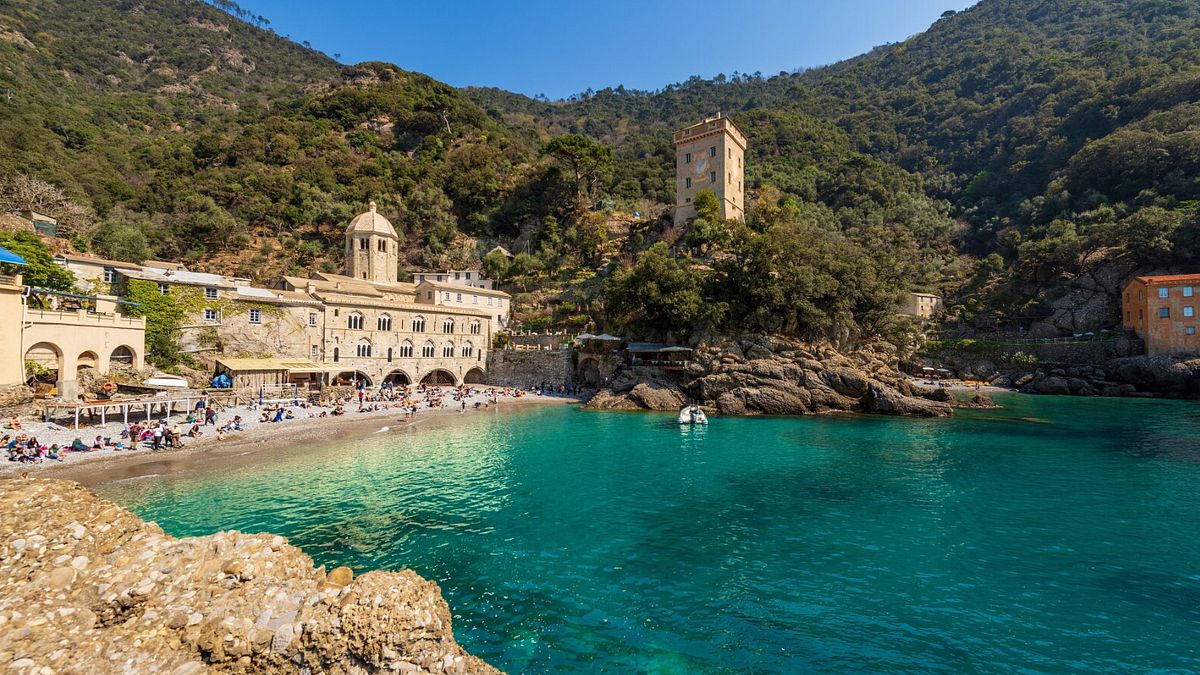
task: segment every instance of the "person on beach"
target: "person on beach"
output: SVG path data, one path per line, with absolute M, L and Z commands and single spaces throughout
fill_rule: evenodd
M 156 423 L 152 430 L 152 450 L 156 452 L 161 449 L 164 437 L 164 430 L 161 423 Z
M 205 419 L 204 426 L 211 425 L 216 426 L 216 413 L 215 409 L 209 407 L 205 409 Z

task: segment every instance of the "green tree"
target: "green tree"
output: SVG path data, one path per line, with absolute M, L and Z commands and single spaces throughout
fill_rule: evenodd
M 665 243 L 659 241 L 642 253 L 632 267 L 615 271 L 603 284 L 603 294 L 609 315 L 618 324 L 640 337 L 666 333 L 687 334 L 701 314 L 703 304 L 698 277 L 690 270 L 672 258 Z
M 59 291 L 72 291 L 76 280 L 70 271 L 54 262 L 49 249 L 36 234 L 26 231 L 0 231 L 0 246 L 9 250 L 23 258 L 28 265 L 22 266 L 11 266 L 14 271 L 23 274 L 23 283 L 29 286 Z
M 144 316 L 146 320 L 145 339 L 148 359 L 157 366 L 166 368 L 176 365 L 184 360 L 184 355 L 180 352 L 177 340 L 179 329 L 186 314 L 173 295 L 161 293 L 155 283 L 144 280 L 126 279 L 123 291 L 126 300 L 132 303 L 126 310 L 130 316 Z
M 132 262 L 139 264 L 153 255 L 148 234 L 153 228 L 149 218 L 143 214 L 129 210 L 124 207 L 118 207 L 97 225 L 91 235 L 91 245 L 94 250 L 107 258 Z
M 595 194 L 597 185 L 610 174 L 613 166 L 613 154 L 611 148 L 600 142 L 579 134 L 564 134 L 553 139 L 546 144 L 543 153 L 552 157 L 574 184 L 578 207 L 591 201 Z
M 503 281 L 508 278 L 510 267 L 510 260 L 506 255 L 499 251 L 492 251 L 485 256 L 482 262 L 482 273 L 485 278 L 498 281 Z

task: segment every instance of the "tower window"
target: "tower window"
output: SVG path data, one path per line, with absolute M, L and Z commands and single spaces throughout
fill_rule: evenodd
M 685 188 L 690 189 L 692 186 L 692 180 L 690 177 L 686 177 L 685 180 Z
M 359 250 L 368 250 L 369 244 L 367 239 L 359 239 Z
M 716 182 L 716 172 L 711 170 L 710 175 L 710 182 L 715 184 Z
M 387 244 L 386 240 L 380 240 L 378 243 L 378 248 L 380 252 L 387 253 Z
M 715 157 L 717 154 L 717 150 L 716 146 L 712 146 L 711 148 L 710 146 L 710 157 Z
M 685 162 L 686 164 L 690 164 L 692 160 L 692 156 L 690 152 L 685 154 Z

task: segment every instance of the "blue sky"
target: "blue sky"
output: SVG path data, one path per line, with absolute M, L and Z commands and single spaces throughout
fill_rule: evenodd
M 370 60 L 388 61 L 457 86 L 494 86 L 529 95 L 544 94 L 555 100 L 581 91 L 623 84 L 628 88 L 653 89 L 697 75 L 707 78 L 720 73 L 761 71 L 764 75 L 830 63 L 862 53 L 877 45 L 902 40 L 929 27 L 946 9 L 961 10 L 975 3 L 971 0 L 694 0 L 686 3 L 661 0 L 578 1 L 574 0 L 438 0 L 425 2 L 370 0 L 239 0 L 245 9 L 268 18 L 275 31 L 351 63 Z

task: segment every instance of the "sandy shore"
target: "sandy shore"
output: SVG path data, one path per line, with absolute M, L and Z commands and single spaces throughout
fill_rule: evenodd
M 229 433 L 223 440 L 217 440 L 216 427 L 208 426 L 201 438 L 184 438 L 184 447 L 154 451 L 148 442 L 142 442 L 134 449 L 115 450 L 111 449 L 67 453 L 63 461 L 42 460 L 39 464 L 0 460 L 0 476 L 15 476 L 27 471 L 30 476 L 73 480 L 88 486 L 119 480 L 179 472 L 202 465 L 271 452 L 300 444 L 318 443 L 335 439 L 363 438 L 386 428 L 392 431 L 417 431 L 431 429 L 484 415 L 502 414 L 539 405 L 573 403 L 577 399 L 557 396 L 540 396 L 526 392 L 520 397 L 499 395 L 495 404 L 484 392 L 468 397 L 466 411 L 448 396 L 445 407 L 433 408 L 422 407 L 414 417 L 405 420 L 403 410 L 394 408 L 355 413 L 356 406 L 348 406 L 345 416 L 301 417 L 276 423 L 259 423 L 260 412 L 242 407 L 225 409 L 219 416 L 221 424 L 239 414 L 244 420 L 243 430 Z M 37 422 L 23 424 L 23 431 L 46 443 L 68 444 L 77 436 L 88 444 L 97 435 L 116 438 L 122 430 L 122 423 L 81 426 L 78 432 L 48 423 Z M 187 430 L 180 416 L 171 417 Z M 311 410 L 317 412 L 331 408 L 315 406 Z

